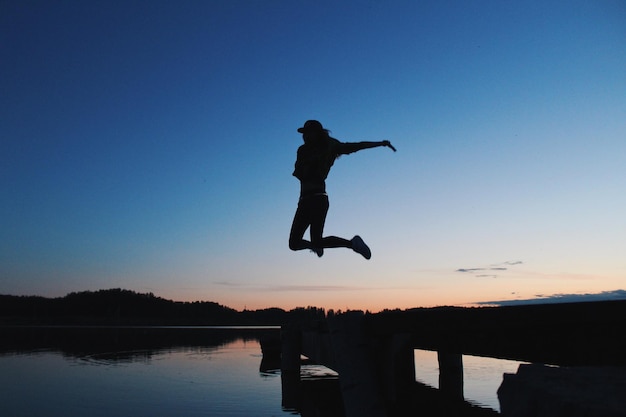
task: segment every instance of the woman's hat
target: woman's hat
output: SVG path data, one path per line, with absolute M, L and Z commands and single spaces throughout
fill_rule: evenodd
M 324 129 L 322 125 L 319 121 L 315 120 L 309 120 L 305 122 L 303 127 L 297 129 L 298 132 L 301 133 L 316 131 L 323 131 Z

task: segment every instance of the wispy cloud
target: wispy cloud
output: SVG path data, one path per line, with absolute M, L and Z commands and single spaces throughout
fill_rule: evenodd
M 507 261 L 494 264 L 490 265 L 486 267 L 462 268 L 457 269 L 455 272 L 463 273 L 476 274 L 473 276 L 481 278 L 487 277 L 492 278 L 496 278 L 499 276 L 496 274 L 486 274 L 481 272 L 490 271 L 496 271 L 501 272 L 509 270 L 508 266 L 512 266 L 522 264 L 522 261 L 517 260 L 515 261 Z
M 516 261 L 506 261 L 501 264 L 505 265 L 516 265 L 523 264 L 523 262 L 518 260 Z
M 488 301 L 473 303 L 479 305 L 511 306 L 512 305 L 542 304 L 580 302 L 604 301 L 619 300 L 626 300 L 626 290 L 620 289 L 619 290 L 605 291 L 598 293 L 568 294 L 555 294 L 551 295 L 537 294 L 535 298 L 527 299 L 508 300 Z
M 225 281 L 217 281 L 212 283 L 219 286 L 236 287 L 240 287 L 245 285 L 242 284 Z

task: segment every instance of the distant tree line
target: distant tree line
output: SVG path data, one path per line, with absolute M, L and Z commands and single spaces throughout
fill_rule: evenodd
M 278 308 L 239 311 L 210 301 L 181 302 L 164 299 L 151 293 L 140 293 L 120 288 L 95 291 L 74 292 L 60 298 L 49 298 L 37 296 L 22 296 L 0 295 L 0 324 L 57 324 L 80 325 L 254 325 L 281 325 L 292 320 L 316 320 L 325 318 L 326 314 L 324 309 L 314 307 L 298 308 L 288 311 Z

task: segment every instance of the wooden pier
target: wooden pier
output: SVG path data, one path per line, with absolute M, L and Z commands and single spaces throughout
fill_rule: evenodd
M 432 350 L 438 353 L 440 373 L 439 395 L 449 404 L 463 401 L 463 369 L 462 358 L 464 354 L 570 367 L 610 367 L 623 375 L 626 364 L 626 301 L 552 304 L 505 307 L 458 308 L 448 307 L 384 312 L 376 314 L 366 314 L 361 311 L 330 315 L 325 319 L 312 322 L 290 323 L 282 327 L 282 370 L 284 375 L 298 375 L 300 370 L 300 355 L 338 372 L 346 417 L 379 417 L 406 415 L 416 385 L 414 349 Z

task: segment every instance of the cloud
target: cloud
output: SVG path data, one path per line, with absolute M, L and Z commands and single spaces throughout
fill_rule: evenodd
M 459 268 L 461 269 L 457 269 L 456 272 L 468 273 L 472 273 L 486 270 L 486 268 Z
M 213 283 L 216 284 L 214 285 L 233 287 L 239 287 L 243 285 L 241 284 L 225 281 L 218 281 Z
M 458 268 L 455 272 L 475 274 L 476 273 L 486 271 L 506 271 L 510 269 L 502 265 L 511 266 L 518 265 L 524 262 L 517 260 L 515 261 L 506 261 L 490 265 L 489 267 L 463 268 Z M 480 278 L 485 277 L 489 277 L 496 278 L 499 276 L 496 274 L 479 274 L 474 276 Z
M 542 304 L 581 302 L 606 301 L 626 300 L 626 290 L 620 289 L 619 290 L 605 291 L 598 293 L 568 294 L 557 294 L 549 295 L 537 294 L 535 298 L 527 299 L 508 300 L 488 301 L 473 303 L 479 305 L 511 306 L 515 305 Z

